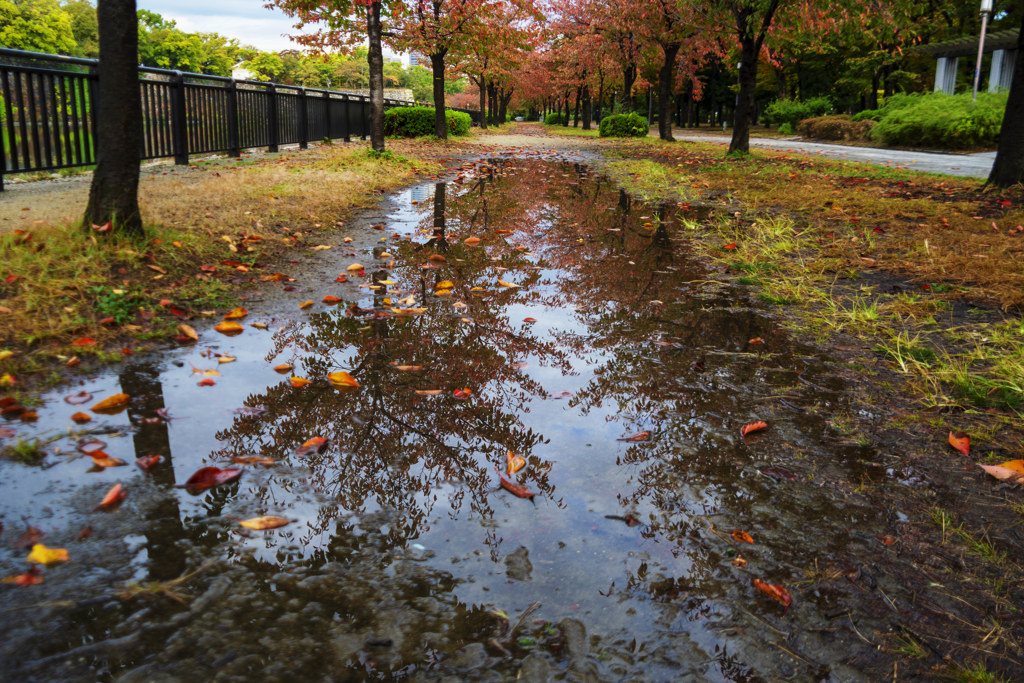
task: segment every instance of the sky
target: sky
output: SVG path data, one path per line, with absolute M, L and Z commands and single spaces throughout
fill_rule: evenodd
M 237 40 L 242 44 L 252 45 L 261 50 L 274 52 L 298 47 L 285 34 L 294 34 L 298 32 L 293 27 L 294 20 L 290 19 L 277 9 L 265 9 L 262 0 L 138 0 L 137 7 L 161 14 L 164 18 L 175 20 L 179 28 L 187 32 L 214 32 Z M 396 54 L 384 47 L 385 57 Z

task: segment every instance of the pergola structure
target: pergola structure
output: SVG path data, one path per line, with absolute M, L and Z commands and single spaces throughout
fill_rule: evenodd
M 979 36 L 967 36 L 917 48 L 915 52 L 936 55 L 937 61 L 934 91 L 954 95 L 958 67 L 960 58 L 977 54 Z M 1000 89 L 1009 89 L 1014 69 L 1019 29 L 1013 29 L 989 34 L 985 37 L 984 52 L 992 54 L 988 83 L 988 92 L 994 92 Z

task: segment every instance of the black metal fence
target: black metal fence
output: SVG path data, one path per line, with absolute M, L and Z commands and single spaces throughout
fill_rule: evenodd
M 276 153 L 281 145 L 297 144 L 305 149 L 310 141 L 369 137 L 370 98 L 333 91 L 150 68 L 139 66 L 143 117 L 142 159 L 174 158 L 176 164 L 187 164 L 189 155 L 224 152 L 237 157 L 243 149 L 264 148 Z M 97 61 L 0 48 L 0 191 L 4 175 L 92 165 L 96 162 Z M 423 104 L 385 99 L 385 108 Z M 455 109 L 467 113 L 479 124 L 479 111 Z

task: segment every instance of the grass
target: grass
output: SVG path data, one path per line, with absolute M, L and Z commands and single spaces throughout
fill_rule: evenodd
M 46 456 L 43 443 L 37 439 L 25 439 L 20 437 L 13 443 L 5 446 L 2 452 L 4 458 L 9 459 L 22 464 L 31 465 L 40 463 Z
M 589 137 L 599 138 L 598 122 L 592 122 L 592 129 L 588 131 L 583 129 L 581 120 L 578 127 L 574 127 L 571 122 L 569 126 L 559 125 L 551 125 L 543 124 L 543 128 L 545 133 L 553 135 Z
M 956 683 L 1003 683 L 1005 679 L 999 675 L 988 671 L 986 666 L 982 663 L 975 663 L 973 664 L 954 664 L 948 673 L 948 678 Z

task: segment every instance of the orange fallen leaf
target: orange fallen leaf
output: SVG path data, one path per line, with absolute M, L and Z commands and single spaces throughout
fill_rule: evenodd
M 257 530 L 267 530 L 282 527 L 290 523 L 289 519 L 283 517 L 270 515 L 252 518 L 240 521 L 239 524 L 246 528 Z
M 329 440 L 322 437 L 313 437 L 301 445 L 296 451 L 296 455 L 301 456 L 305 456 L 322 453 L 329 445 Z
M 536 495 L 524 487 L 514 483 L 503 474 L 498 471 L 501 487 L 518 497 L 523 498 L 532 499 Z
M 209 386 L 215 386 L 215 381 L 211 379 L 206 378 L 199 381 L 197 385 L 202 387 Z
M 224 320 L 235 320 L 240 319 L 246 317 L 248 314 L 248 310 L 242 307 L 238 307 L 225 314 L 223 317 Z
M 442 390 L 415 390 L 415 393 L 419 395 L 432 396 L 443 394 Z
M 179 324 L 177 328 L 180 333 L 184 336 L 197 342 L 199 341 L 199 336 L 195 329 L 190 326 L 186 324 Z
M 458 389 L 453 392 L 454 397 L 461 400 L 465 400 L 471 397 L 472 391 L 466 387 L 462 389 Z
M 469 246 L 474 246 L 480 243 L 481 239 L 475 236 L 471 236 L 464 241 L 464 245 L 465 244 Z
M 327 374 L 327 378 L 332 385 L 343 387 L 352 387 L 356 388 L 360 386 L 358 382 L 348 373 L 344 371 L 338 371 Z
M 304 310 L 305 309 L 310 308 L 315 303 L 311 300 L 307 300 L 307 301 L 302 302 L 299 304 L 299 308 Z
M 999 465 L 992 466 L 986 465 L 978 465 L 988 473 L 997 479 L 1001 480 L 1005 480 L 1015 484 L 1024 483 L 1024 460 L 1014 460 L 1005 462 Z
M 897 540 L 892 537 L 885 534 L 877 534 L 876 539 L 884 545 L 893 545 Z
M 507 451 L 508 472 L 510 475 L 514 474 L 526 466 L 526 462 L 524 458 L 515 454 L 511 451 Z
M 724 251 L 725 250 L 734 250 L 738 249 L 738 244 L 734 243 L 730 243 L 723 246 Z
M 331 305 L 339 303 L 343 300 L 338 297 L 331 295 L 327 295 L 323 297 L 322 302 L 325 304 Z
M 203 489 L 231 482 L 239 478 L 243 474 L 244 470 L 240 469 L 223 469 L 215 467 L 205 467 L 196 471 L 185 483 L 185 488 L 194 489 Z
M 231 458 L 233 463 L 247 465 L 255 465 L 272 466 L 277 464 L 277 461 L 273 459 L 260 456 L 235 456 Z
M 127 462 L 119 458 L 109 457 L 99 457 L 93 456 L 93 463 L 95 467 L 105 468 L 122 466 L 126 466 Z
M 301 388 L 311 383 L 311 381 L 307 379 L 299 377 L 293 377 L 288 380 L 293 388 Z
M 781 585 L 768 583 L 758 578 L 754 578 L 751 583 L 755 588 L 783 604 L 784 608 L 783 616 L 785 616 L 786 611 L 792 602 L 792 598 L 786 589 Z
M 91 416 L 83 412 L 80 411 L 73 414 L 70 419 L 78 423 L 84 423 L 92 420 Z
M 18 586 L 22 586 L 37 585 L 43 583 L 44 579 L 41 570 L 36 567 L 31 567 L 23 574 L 2 578 L 2 583 L 9 583 Z
M 147 456 L 142 456 L 136 460 L 136 465 L 145 471 L 148 471 L 160 464 L 163 460 L 163 457 L 159 455 L 151 455 Z
M 130 400 L 130 395 L 119 393 L 111 396 L 98 403 L 91 408 L 93 412 L 116 411 L 120 410 L 127 406 Z
M 293 366 L 286 364 L 279 364 L 273 368 L 277 373 L 284 374 L 290 372 L 293 368 Z
M 93 510 L 106 509 L 115 505 L 125 498 L 126 494 L 126 491 L 120 481 L 109 490 L 101 501 Z
M 752 345 L 759 344 L 763 344 L 765 343 L 763 339 L 759 337 L 756 337 L 752 339 L 747 342 Z
M 88 347 L 93 346 L 97 343 L 94 339 L 87 337 L 83 337 L 72 342 L 71 345 L 73 346 Z
M 745 559 L 740 556 L 738 556 L 732 560 L 731 563 L 734 567 L 741 569 L 746 568 L 748 563 Z
M 741 436 L 744 436 L 752 432 L 762 430 L 768 428 L 768 424 L 763 421 L 758 421 L 746 425 L 741 428 Z
M 749 534 L 739 530 L 735 530 L 731 535 L 734 540 L 738 542 L 746 542 L 751 544 L 755 543 L 753 539 Z
M 213 329 L 225 335 L 233 335 L 241 333 L 244 329 L 243 325 L 233 322 L 223 322 L 213 327 Z
M 446 262 L 446 258 L 444 256 L 437 254 L 433 254 L 428 257 L 428 260 L 433 261 L 442 262 Z
M 964 432 L 953 432 L 951 431 L 948 438 L 949 444 L 955 449 L 959 451 L 965 456 L 969 456 L 969 450 L 970 440 L 968 434 Z
M 646 440 L 650 437 L 651 433 L 650 431 L 644 431 L 637 434 L 627 437 L 617 439 L 617 441 L 637 442 L 641 442 Z

